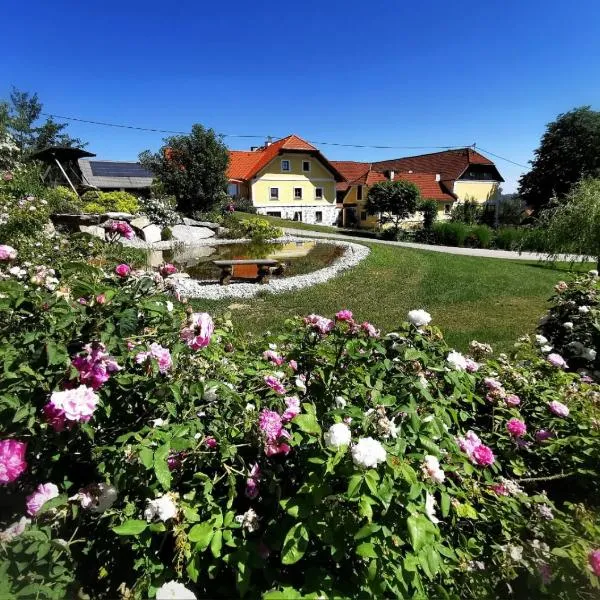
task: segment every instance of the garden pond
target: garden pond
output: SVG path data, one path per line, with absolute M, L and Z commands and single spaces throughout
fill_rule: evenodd
M 151 250 L 146 253 L 147 267 L 155 268 L 165 263 L 173 263 L 179 271 L 187 273 L 191 278 L 199 280 L 212 280 L 218 278 L 220 270 L 212 261 L 219 260 L 254 259 L 275 259 L 284 265 L 282 277 L 287 277 L 306 274 L 330 265 L 338 258 L 344 254 L 344 247 L 311 241 L 281 243 L 249 242 L 217 245 L 189 246 L 181 246 L 166 250 Z M 235 278 L 252 279 L 257 278 L 257 265 L 235 265 L 233 274 Z

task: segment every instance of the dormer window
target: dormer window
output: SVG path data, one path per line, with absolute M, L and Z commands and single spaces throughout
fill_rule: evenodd
M 290 172 L 291 169 L 290 162 L 289 160 L 281 160 L 281 171 L 284 172 Z
M 310 161 L 306 160 L 303 160 L 302 163 L 302 168 L 303 172 L 310 172 L 311 168 L 311 164 Z

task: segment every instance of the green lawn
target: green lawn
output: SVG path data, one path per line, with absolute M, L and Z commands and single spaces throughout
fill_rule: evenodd
M 547 299 L 552 293 L 555 282 L 569 276 L 569 265 L 548 266 L 533 262 L 468 257 L 366 243 L 371 247 L 371 254 L 359 265 L 328 282 L 293 293 L 277 295 L 265 293 L 254 299 L 230 299 L 222 301 L 193 300 L 193 306 L 217 315 L 229 309 L 238 330 L 260 333 L 266 330 L 277 331 L 288 317 L 316 313 L 331 316 L 342 307 L 352 310 L 357 320 L 370 320 L 384 331 L 393 330 L 411 308 L 425 308 L 433 315 L 433 323 L 440 326 L 451 344 L 464 351 L 472 339 L 491 343 L 499 350 L 507 350 L 519 336 L 533 330 L 545 309 Z M 576 265 L 577 270 L 588 270 L 593 265 Z
M 240 219 L 251 218 L 258 218 L 266 220 L 273 225 L 282 228 L 288 228 L 338 233 L 342 233 L 337 227 L 322 225 L 315 225 L 271 216 L 245 213 L 241 212 L 234 212 L 233 216 Z

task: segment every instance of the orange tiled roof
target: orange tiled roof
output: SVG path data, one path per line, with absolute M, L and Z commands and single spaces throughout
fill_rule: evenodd
M 343 178 L 326 158 L 312 145 L 298 136 L 293 134 L 268 145 L 251 152 L 229 150 L 230 158 L 227 174 L 229 179 L 249 180 L 272 161 L 275 157 L 284 151 L 303 151 L 312 153 L 317 155 L 321 161 L 333 171 L 336 178 L 341 181 Z
M 427 154 L 375 162 L 372 167 L 378 171 L 385 171 L 392 170 L 406 172 L 410 170 L 417 172 L 439 173 L 442 179 L 449 180 L 454 180 L 460 177 L 470 164 L 475 164 L 495 166 L 493 162 L 471 148 L 462 148 L 454 150 L 448 150 Z
M 423 199 L 441 201 L 452 202 L 457 198 L 447 190 L 441 181 L 436 181 L 436 173 L 412 173 L 398 173 L 397 177 L 414 183 L 419 189 Z

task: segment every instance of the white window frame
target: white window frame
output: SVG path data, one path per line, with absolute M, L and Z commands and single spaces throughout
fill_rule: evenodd
M 302 200 L 303 196 L 303 191 L 302 187 L 295 187 L 293 188 L 294 200 Z M 296 193 L 298 190 L 300 193 L 298 196 Z
M 324 198 L 324 188 L 322 187 L 316 187 L 315 190 L 315 199 L 318 200 L 323 200 Z M 317 192 L 320 190 L 320 197 Z
M 269 198 L 272 200 L 279 200 L 279 188 L 277 187 L 270 187 Z M 276 190 L 276 194 L 274 196 L 273 194 L 273 190 Z
M 281 162 L 281 171 L 284 172 L 291 172 L 291 163 L 289 159 L 282 159 Z M 284 167 L 284 163 L 287 163 L 288 168 L 286 170 Z
M 302 172 L 311 172 L 311 161 L 309 160 L 302 160 Z M 308 165 L 308 169 L 305 170 L 304 167 L 306 163 Z

